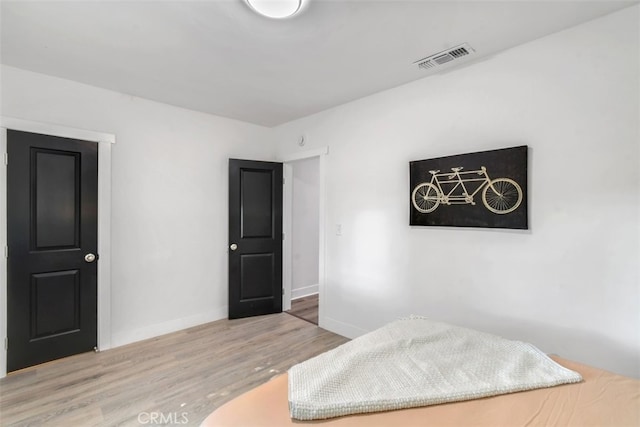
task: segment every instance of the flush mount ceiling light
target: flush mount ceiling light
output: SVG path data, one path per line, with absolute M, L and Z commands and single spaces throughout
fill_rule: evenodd
M 292 16 L 300 10 L 302 4 L 302 0 L 245 0 L 253 10 L 262 15 L 271 18 L 286 18 Z

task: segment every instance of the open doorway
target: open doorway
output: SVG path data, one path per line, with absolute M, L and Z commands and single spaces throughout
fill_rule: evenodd
M 291 231 L 290 235 L 291 255 L 291 308 L 287 311 L 292 315 L 318 325 L 319 287 L 319 225 L 320 199 L 319 156 L 293 161 L 287 163 L 291 169 Z
M 285 237 L 283 248 L 283 311 L 323 327 L 323 295 L 325 284 L 324 259 L 325 245 L 325 199 L 324 194 L 325 164 L 328 147 L 301 152 L 283 159 L 285 180 L 283 220 Z

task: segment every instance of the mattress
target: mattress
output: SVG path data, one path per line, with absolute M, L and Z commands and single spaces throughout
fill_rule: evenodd
M 288 403 L 288 375 L 284 374 L 240 396 L 217 409 L 202 422 L 203 427 L 246 427 L 291 426 L 303 424 L 320 424 L 328 427 L 423 426 L 454 426 L 467 425 L 486 426 L 549 425 L 572 426 L 640 426 L 640 381 L 558 357 L 551 356 L 557 363 L 582 375 L 583 382 L 466 401 L 400 410 L 345 416 L 326 420 L 301 422 L 290 418 Z

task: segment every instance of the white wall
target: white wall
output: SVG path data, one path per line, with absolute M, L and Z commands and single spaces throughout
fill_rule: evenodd
M 113 346 L 226 316 L 227 296 L 227 157 L 274 159 L 273 137 L 278 139 L 277 153 L 284 157 L 301 149 L 296 145 L 300 133 L 307 135 L 305 150 L 330 145 L 327 163 L 327 251 L 321 325 L 354 337 L 399 316 L 415 313 L 532 342 L 547 351 L 627 374 L 640 376 L 639 207 L 639 10 L 637 6 L 511 50 L 487 60 L 387 91 L 271 130 L 3 66 L 1 80 L 1 115 L 115 134 L 118 142 L 113 148 L 112 341 Z M 408 161 L 522 144 L 530 145 L 530 231 L 408 227 Z M 335 224 L 342 224 L 343 236 L 335 236 Z
M 166 105 L 52 77 L 3 66 L 1 75 L 2 115 L 12 117 L 115 134 L 117 141 L 112 150 L 112 345 L 115 346 L 225 317 L 227 313 L 228 157 L 272 160 L 274 152 L 269 129 Z
M 327 282 L 322 295 L 325 313 L 320 325 L 353 337 L 393 319 L 414 313 L 531 342 L 544 350 L 625 374 L 640 376 L 639 213 L 639 10 L 637 6 L 530 43 L 477 63 L 362 99 L 276 128 L 280 156 L 297 152 L 298 135 L 306 134 L 307 148 L 330 145 L 327 163 Z M 409 227 L 408 161 L 520 145 L 530 146 L 529 183 L 530 231 Z M 342 236 L 335 236 L 336 224 L 342 224 Z
M 292 299 L 312 294 L 317 293 L 319 280 L 318 272 L 319 248 L 319 158 L 305 159 L 291 162 L 293 179 L 292 218 Z

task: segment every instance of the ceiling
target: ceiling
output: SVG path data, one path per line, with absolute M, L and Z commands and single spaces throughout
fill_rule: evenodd
M 291 19 L 273 20 L 256 15 L 242 0 L 156 1 L 3 1 L 1 5 L 1 62 L 7 65 L 76 81 L 177 106 L 266 126 L 274 126 L 457 66 L 638 3 L 634 1 L 558 1 L 498 1 L 308 0 L 301 13 Z M 425 71 L 412 64 L 418 60 L 466 41 L 477 53 L 437 69 Z

